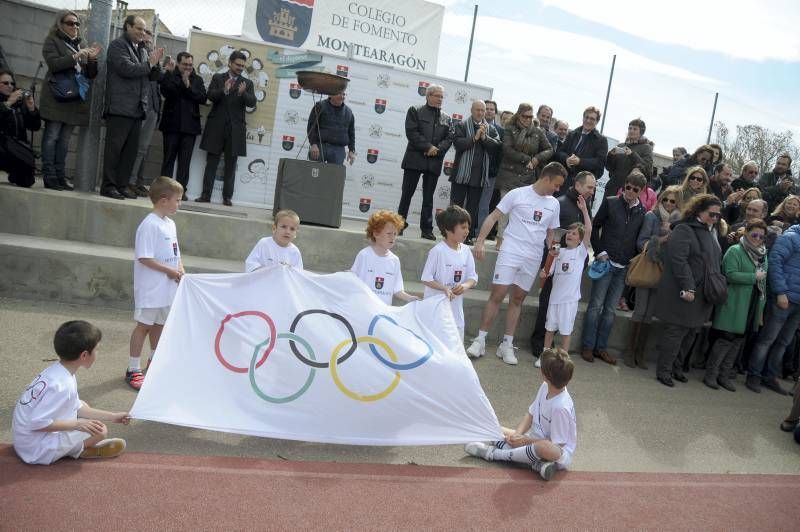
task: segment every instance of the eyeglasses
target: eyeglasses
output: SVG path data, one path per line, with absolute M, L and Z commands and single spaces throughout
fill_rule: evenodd
M 521 118 L 524 119 L 533 119 L 534 117 L 534 115 L 532 114 L 524 114 L 526 115 L 521 115 Z
M 13 86 L 15 86 L 15 82 L 11 81 L 0 81 L 0 85 Z
M 751 239 L 758 240 L 763 240 L 765 237 L 765 235 L 761 233 L 750 233 L 749 236 Z
M 69 20 L 71 21 L 62 21 L 63 24 L 72 27 L 80 27 L 81 25 L 82 24 L 78 21 L 73 21 Z
M 677 202 L 675 199 L 665 198 L 661 200 L 662 204 L 668 204 L 666 203 L 672 204 L 676 204 Z
M 703 176 L 699 175 L 693 175 L 688 179 L 691 181 L 695 181 L 704 182 L 705 180 L 705 178 Z
M 626 185 L 625 188 L 626 191 L 633 191 L 637 193 L 641 192 L 640 191 L 640 188 L 634 186 L 628 185 Z
M 707 212 L 708 216 L 712 218 L 720 218 L 721 214 L 720 212 Z

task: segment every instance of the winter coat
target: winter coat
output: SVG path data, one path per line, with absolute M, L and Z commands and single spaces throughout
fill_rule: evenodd
M 578 194 L 574 188 L 570 188 L 565 194 L 558 198 L 560 209 L 560 213 L 559 224 L 561 229 L 565 229 L 570 225 L 574 223 L 584 223 L 583 214 L 577 204 Z M 586 202 L 590 217 L 591 219 L 592 205 L 592 200 Z
M 252 81 L 240 76 L 236 86 L 230 90 L 228 95 L 224 94 L 225 83 L 229 77 L 229 72 L 224 72 L 213 75 L 207 91 L 208 99 L 213 103 L 212 108 L 208 115 L 200 146 L 201 149 L 213 154 L 222 154 L 227 136 L 231 136 L 232 150 L 235 155 L 242 156 L 246 155 L 246 130 L 245 107 L 255 108 L 257 102 Z M 244 82 L 246 86 L 244 93 L 240 95 L 238 89 L 238 82 Z
M 140 45 L 134 45 L 125 34 L 110 43 L 107 53 L 107 62 L 105 108 L 104 116 L 117 116 L 133 118 L 142 118 L 150 104 L 151 81 L 157 81 L 160 76 L 160 69 L 158 65 L 151 67 L 146 49 Z
M 80 99 L 69 102 L 59 102 L 55 100 L 48 84 L 54 73 L 63 72 L 76 73 L 76 63 L 72 57 L 75 52 L 67 46 L 65 41 L 68 37 L 60 31 L 55 35 L 47 35 L 42 47 L 42 56 L 48 68 L 40 95 L 40 114 L 44 120 L 63 123 L 75 126 L 86 126 L 89 122 L 90 102 Z M 81 63 L 81 74 L 88 79 L 94 79 L 98 72 L 98 65 L 96 60 Z M 77 49 L 86 48 L 80 45 L 80 39 L 71 42 Z
M 768 272 L 770 291 L 776 295 L 786 295 L 791 303 L 800 305 L 800 225 L 793 225 L 777 238 L 769 253 L 770 268 Z
M 652 173 L 653 161 L 653 143 L 649 141 L 646 137 L 641 137 L 639 141 L 635 143 L 623 143 L 617 146 L 628 147 L 631 151 L 630 156 L 623 153 L 617 153 L 617 147 L 613 148 L 608 152 L 605 164 L 606 169 L 609 171 L 610 180 L 606 185 L 606 190 L 613 193 L 623 186 L 627 177 L 634 168 L 640 169 L 649 182 Z
M 355 122 L 352 110 L 344 103 L 338 107 L 331 104 L 329 98 L 315 104 L 312 108 L 307 123 L 307 132 L 309 145 L 319 145 L 321 142 L 337 146 L 347 146 L 350 152 L 355 152 Z
M 598 130 L 594 129 L 588 134 L 578 150 L 576 148 L 581 140 L 583 128 L 579 127 L 571 131 L 553 159 L 564 165 L 568 170 L 568 178 L 562 188 L 566 190 L 574 184 L 575 175 L 581 171 L 590 171 L 599 180 L 604 172 L 606 158 L 608 151 L 608 141 L 606 137 L 600 134 Z M 580 161 L 576 166 L 568 167 L 566 161 L 572 154 L 578 155 Z
M 750 258 L 740 242 L 728 249 L 724 256 L 722 270 L 727 279 L 727 299 L 724 304 L 716 308 L 713 324 L 713 328 L 735 334 L 744 334 L 747 328 L 747 319 L 754 290 L 757 290 L 756 283 L 756 266 Z M 759 299 L 750 329 L 757 330 L 761 325 L 766 298 L 763 293 Z M 764 257 L 763 269 L 767 271 L 768 259 Z
M 703 287 L 706 264 L 714 271 L 720 272 L 720 263 L 721 251 L 713 232 L 709 231 L 706 225 L 696 219 L 680 223 L 674 227 L 664 251 L 664 269 L 656 291 L 655 316 L 663 322 L 690 328 L 700 328 L 711 316 L 713 305 L 704 298 Z M 680 292 L 694 290 L 695 301 L 689 302 L 680 297 Z
M 413 106 L 408 109 L 405 122 L 405 129 L 408 142 L 401 166 L 405 170 L 412 170 L 440 176 L 445 154 L 452 144 L 452 136 L 451 117 L 439 109 L 426 105 Z M 434 157 L 427 156 L 426 152 L 433 146 L 438 148 L 438 155 Z
M 639 201 L 634 207 L 629 207 L 622 197 L 606 197 L 594 218 L 592 226 L 591 244 L 596 256 L 603 252 L 607 253 L 610 260 L 625 267 L 637 253 L 637 239 L 645 217 L 645 209 Z
M 544 133 L 535 123 L 528 128 L 523 128 L 514 122 L 506 128 L 503 136 L 502 159 L 494 187 L 499 190 L 510 190 L 517 187 L 529 185 L 533 183 L 538 172 L 553 157 L 553 150 Z M 538 162 L 537 168 L 532 171 L 526 167 L 535 156 Z
M 13 137 L 30 145 L 28 131 L 38 131 L 41 127 L 40 113 L 38 108 L 34 108 L 34 111 L 29 111 L 21 98 L 10 108 L 4 104 L 8 97 L 0 96 L 0 150 L 4 145 L 3 137 Z
M 450 182 L 459 183 L 458 176 L 459 168 L 465 154 L 472 150 L 474 154 L 475 143 L 473 136 L 468 134 L 466 121 L 473 119 L 469 117 L 455 125 L 454 129 L 453 144 L 456 154 L 449 180 Z M 484 155 L 487 159 L 487 163 L 485 166 L 486 173 L 478 178 L 481 187 L 485 186 L 488 179 L 492 159 L 502 146 L 497 129 L 489 123 L 485 137 L 479 141 Z M 472 168 L 465 182 L 459 184 L 464 184 L 471 185 L 474 181 L 472 173 L 477 169 Z
M 207 102 L 207 95 L 203 79 L 193 71 L 189 77 L 190 85 L 187 89 L 183 82 L 180 71 L 177 67 L 173 71 L 165 73 L 160 82 L 160 91 L 164 98 L 159 128 L 163 133 L 177 133 L 191 135 L 200 135 L 201 127 L 199 105 Z

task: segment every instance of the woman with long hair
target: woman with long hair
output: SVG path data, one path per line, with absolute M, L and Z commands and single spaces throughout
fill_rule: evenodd
M 779 227 L 783 230 L 793 225 L 800 223 L 800 196 L 794 195 L 789 195 L 780 203 L 768 218 L 768 224 Z
M 709 192 L 709 179 L 705 170 L 700 166 L 693 166 L 688 169 L 685 178 L 680 186 L 681 190 L 681 205 L 686 205 L 691 198 L 699 194 L 705 194 Z

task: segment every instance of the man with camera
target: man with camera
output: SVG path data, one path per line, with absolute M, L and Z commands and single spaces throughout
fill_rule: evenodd
M 41 127 L 41 120 L 31 92 L 17 88 L 14 77 L 10 71 L 0 70 L 0 170 L 8 171 L 8 178 L 11 183 L 24 187 L 31 187 L 34 182 L 34 155 L 28 139 L 27 131 L 38 131 Z

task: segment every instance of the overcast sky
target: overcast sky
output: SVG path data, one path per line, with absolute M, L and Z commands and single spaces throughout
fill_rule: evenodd
M 684 145 L 691 151 L 706 140 L 715 94 L 720 93 L 716 117 L 733 130 L 737 124 L 757 123 L 775 130 L 791 129 L 800 144 L 800 3 L 796 0 L 668 0 L 637 1 L 623 0 L 433 0 L 446 6 L 438 65 L 438 75 L 463 80 L 474 4 L 479 5 L 469 82 L 492 87 L 501 109 L 515 110 L 518 102 L 547 103 L 574 128 L 580 124 L 581 111 L 590 104 L 603 108 L 612 56 L 617 55 L 615 74 L 606 116 L 605 133 L 615 138 L 624 137 L 628 121 L 639 116 L 647 123 L 646 135 L 656 143 L 656 152 L 669 154 L 673 146 Z M 216 33 L 240 34 L 245 0 L 129 0 L 129 8 L 155 8 L 172 32 L 185 35 L 192 24 Z M 86 0 L 44 0 L 51 5 L 85 9 Z

